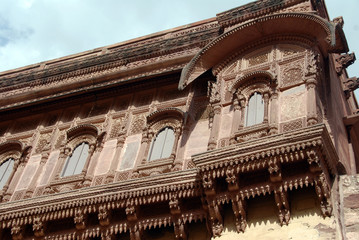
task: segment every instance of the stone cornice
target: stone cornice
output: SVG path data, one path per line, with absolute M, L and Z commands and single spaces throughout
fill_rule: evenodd
M 326 162 L 333 174 L 336 174 L 339 160 L 332 142 L 324 124 L 319 124 L 307 128 L 275 135 L 265 137 L 232 145 L 228 147 L 206 152 L 204 153 L 193 156 L 193 161 L 200 171 L 206 171 L 210 169 L 216 169 L 226 166 L 242 164 L 253 162 L 256 160 L 263 160 L 283 154 L 289 154 L 311 148 L 319 147 L 325 156 Z
M 246 5 L 236 8 L 217 14 L 217 20 L 221 26 L 225 28 L 247 20 L 262 16 L 292 6 L 306 1 L 304 0 L 261 0 L 263 1 L 258 1 L 246 4 Z
M 124 207 L 129 203 L 136 205 L 148 204 L 160 201 L 168 200 L 170 192 L 175 192 L 180 198 L 185 197 L 196 196 L 201 193 L 197 189 L 201 186 L 197 179 L 197 173 L 195 169 L 180 171 L 137 179 L 133 179 L 121 182 L 93 187 L 84 188 L 63 193 L 54 194 L 17 201 L 2 203 L 0 206 L 0 221 L 8 220 L 21 217 L 28 217 L 40 214 L 50 214 L 59 211 L 67 211 L 70 209 L 93 207 L 99 204 L 104 204 L 113 203 L 118 207 Z
M 39 67 L 21 71 L 5 72 L 0 79 L 0 106 L 8 109 L 35 101 L 46 101 L 51 98 L 58 98 L 65 95 L 72 95 L 82 91 L 87 91 L 91 89 L 132 81 L 140 78 L 152 76 L 179 70 L 193 57 L 196 52 L 216 36 L 218 37 L 219 25 L 212 19 L 199 23 L 190 25 L 186 27 L 179 28 L 133 42 L 113 47 L 109 46 L 102 49 L 102 51 L 94 50 L 95 54 L 86 54 L 61 61 L 53 63 L 44 63 Z M 34 99 L 35 91 L 38 98 Z M 10 104 L 16 102 L 16 104 Z

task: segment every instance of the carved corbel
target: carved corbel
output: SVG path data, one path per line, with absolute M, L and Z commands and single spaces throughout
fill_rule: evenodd
M 279 163 L 274 162 L 270 162 L 269 165 L 268 170 L 270 174 L 270 178 L 271 182 L 276 183 L 276 182 L 280 182 L 282 181 L 282 177 L 281 170 Z
M 338 75 L 341 75 L 343 70 L 351 65 L 355 62 L 356 58 L 354 53 L 347 53 L 345 54 L 339 54 L 335 55 L 335 69 Z
M 110 223 L 110 211 L 104 206 L 100 206 L 98 212 L 98 219 L 101 226 L 108 226 Z
M 322 170 L 320 165 L 320 161 L 318 156 L 317 155 L 314 150 L 312 150 L 307 152 L 308 157 L 307 162 L 308 160 L 310 172 L 315 173 L 321 172 Z
M 284 191 L 282 187 L 279 187 L 274 193 L 276 204 L 278 209 L 279 221 L 281 225 L 288 225 L 290 220 L 290 211 L 288 199 L 288 195 L 286 191 Z
M 240 199 L 236 200 L 237 199 L 232 199 L 232 208 L 235 216 L 235 220 L 236 228 L 238 232 L 244 232 L 245 229 L 247 225 L 246 218 L 246 210 L 245 212 L 246 205 L 244 200 Z
M 176 219 L 178 220 L 173 222 L 174 226 L 175 239 L 181 240 L 185 240 L 187 239 L 186 226 L 183 222 L 183 220 L 181 219 Z
M 350 97 L 350 93 L 359 88 L 359 78 L 355 77 L 347 79 L 344 83 L 343 81 L 344 87 L 344 92 L 347 99 Z
M 330 217 L 332 212 L 332 207 L 330 197 L 330 189 L 325 177 L 324 173 L 319 174 L 314 180 L 315 186 L 315 190 L 317 195 L 320 202 L 321 211 L 324 217 Z
M 22 226 L 16 225 L 12 227 L 11 230 L 12 239 L 15 240 L 21 240 L 23 239 L 24 227 Z
M 137 225 L 135 225 L 135 226 L 130 228 L 129 230 L 130 234 L 130 240 L 141 240 L 142 233 L 143 231 L 137 227 Z
M 81 209 L 77 209 L 75 213 L 74 222 L 76 226 L 77 231 L 78 230 L 82 230 L 85 229 L 86 225 L 86 216 L 82 210 Z
M 174 228 L 175 236 L 176 239 L 183 240 L 187 239 L 186 226 L 181 217 L 181 211 L 180 204 L 178 198 L 176 194 L 171 194 L 169 204 L 170 210 L 173 220 L 173 224 Z
M 35 217 L 33 220 L 33 227 L 32 225 L 34 234 L 37 237 L 43 237 L 44 235 L 44 228 L 45 228 L 44 224 L 41 220 L 40 217 Z
M 217 237 L 220 236 L 223 230 L 223 221 L 218 204 L 214 201 L 210 201 L 208 206 L 209 218 L 209 222 L 212 232 L 213 237 Z
M 202 183 L 205 193 L 207 196 L 211 196 L 215 195 L 215 192 L 214 181 L 210 173 L 204 173 L 204 174 L 202 178 Z
M 137 212 L 136 206 L 131 204 L 127 204 L 127 208 L 126 206 L 125 211 L 127 218 L 128 222 L 129 220 L 130 229 L 129 227 L 130 233 L 130 239 L 133 240 L 140 240 L 142 235 L 142 230 L 138 228 L 137 224 L 137 220 L 138 220 L 136 212 Z
M 333 21 L 334 23 L 339 25 L 339 26 L 343 28 L 344 24 L 344 21 L 342 16 L 340 16 L 338 17 L 333 19 Z
M 226 171 L 226 180 L 228 184 L 228 190 L 231 191 L 237 191 L 239 189 L 238 180 L 237 176 L 236 176 L 233 168 L 228 168 Z

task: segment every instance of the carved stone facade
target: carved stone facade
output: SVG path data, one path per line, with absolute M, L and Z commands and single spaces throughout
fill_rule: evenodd
M 355 54 L 349 53 L 343 29 L 343 18 L 329 19 L 324 1 L 296 0 L 261 0 L 219 14 L 214 18 L 76 55 L 0 73 L 0 239 L 88 240 L 107 239 L 246 239 L 355 239 L 358 233 L 356 218 L 358 214 L 356 175 L 359 171 L 359 122 L 358 107 L 353 91 L 359 87 L 358 78 L 348 76 L 346 68 L 355 61 Z M 72 175 L 63 173 L 72 168 Z

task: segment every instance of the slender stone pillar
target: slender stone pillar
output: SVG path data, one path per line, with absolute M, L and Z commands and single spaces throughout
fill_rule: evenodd
M 316 88 L 317 82 L 315 78 L 311 78 L 306 81 L 307 95 L 307 125 L 309 126 L 318 123 L 317 113 L 316 98 Z
M 278 95 L 276 92 L 272 94 L 270 100 L 271 105 L 269 117 L 269 122 L 270 130 L 269 135 L 278 133 L 278 99 Z
M 213 106 L 214 109 L 213 110 L 214 114 L 212 127 L 208 144 L 208 150 L 212 150 L 216 148 L 218 139 L 218 136 L 220 128 L 220 120 L 221 106 L 218 104 Z

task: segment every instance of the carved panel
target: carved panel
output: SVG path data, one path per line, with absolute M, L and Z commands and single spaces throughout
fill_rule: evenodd
M 41 187 L 36 188 L 36 189 L 33 196 L 35 197 L 43 195 L 45 188 L 45 186 Z
M 281 127 L 281 132 L 286 132 L 299 129 L 304 127 L 302 126 L 304 126 L 303 119 L 298 119 L 288 122 L 282 124 Z
M 282 122 L 294 119 L 305 116 L 305 104 L 303 104 L 305 101 L 305 92 L 304 85 L 300 85 L 302 86 L 295 87 L 283 92 L 280 103 L 281 113 L 281 120 Z
M 12 199 L 13 200 L 15 201 L 20 200 L 24 197 L 26 190 L 22 190 L 14 192 Z
M 291 67 L 289 68 L 284 70 L 283 73 L 282 78 L 282 82 L 281 87 L 286 87 L 298 84 L 298 83 L 302 82 L 303 78 L 303 72 L 301 68 L 299 67 Z
M 122 127 L 122 123 L 124 118 L 117 118 L 119 119 L 115 119 L 113 123 L 110 135 L 110 138 L 114 138 L 118 137 L 119 133 L 121 133 Z
M 48 134 L 42 134 L 38 142 L 35 150 L 35 154 L 41 153 L 41 152 L 45 151 L 50 150 L 51 146 L 50 145 L 51 136 L 52 134 L 50 133 L 46 133 Z
M 131 172 L 117 172 L 115 178 L 115 182 L 119 182 L 124 181 L 128 179 L 129 179 L 130 173 Z
M 185 167 L 186 165 L 186 169 L 192 169 L 196 167 L 193 161 L 191 159 L 187 161 Z
M 104 176 L 96 176 L 93 181 L 92 185 L 94 186 L 98 186 L 101 185 L 104 179 Z
M 60 146 L 64 146 L 66 142 L 66 134 L 65 136 L 66 132 L 65 131 L 61 131 L 59 134 L 58 138 L 55 145 L 55 149 L 58 149 L 62 147 Z
M 137 133 L 142 133 L 142 130 L 143 128 L 146 124 L 146 120 L 144 115 L 137 115 L 139 116 L 135 116 L 132 122 L 131 131 L 130 130 L 130 135 L 139 134 Z
M 248 66 L 252 66 L 267 62 L 268 62 L 269 53 L 264 53 L 248 58 Z
M 222 138 L 224 139 L 220 139 L 219 143 L 219 147 L 224 147 L 229 145 L 229 138 Z

